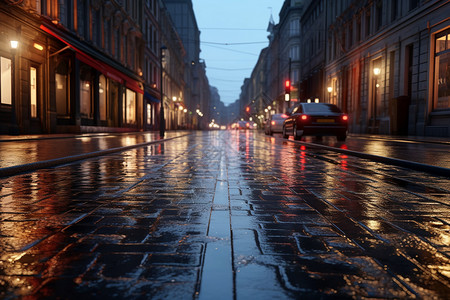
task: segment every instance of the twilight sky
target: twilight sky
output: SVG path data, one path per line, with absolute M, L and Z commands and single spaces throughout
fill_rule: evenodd
M 250 77 L 252 70 L 256 63 L 261 50 L 268 46 L 267 31 L 271 13 L 276 25 L 279 20 L 279 13 L 284 0 L 229 0 L 225 1 L 211 0 L 192 0 L 198 26 L 200 30 L 201 49 L 200 58 L 205 60 L 207 76 L 211 85 L 217 87 L 222 101 L 227 105 L 238 99 L 241 87 L 245 78 Z

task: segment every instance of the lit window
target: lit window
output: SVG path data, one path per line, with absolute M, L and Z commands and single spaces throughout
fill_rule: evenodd
M 31 118 L 36 118 L 38 117 L 37 112 L 37 72 L 36 68 L 32 67 L 30 69 L 30 112 Z
M 10 105 L 12 104 L 12 79 L 11 64 L 11 60 L 3 57 L 1 57 L 0 62 L 0 71 L 1 69 L 0 77 L 1 83 L 0 88 L 1 100 L 1 104 L 5 104 Z

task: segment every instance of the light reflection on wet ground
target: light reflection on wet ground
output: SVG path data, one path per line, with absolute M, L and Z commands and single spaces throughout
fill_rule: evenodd
M 417 141 L 404 139 L 395 139 L 391 138 L 360 136 L 356 135 L 354 136 L 349 136 L 345 142 L 338 142 L 335 137 L 325 137 L 321 138 L 311 137 L 304 137 L 302 141 L 314 143 L 360 152 L 386 157 L 405 160 L 409 160 L 420 163 L 446 168 L 450 168 L 450 140 L 446 141 L 436 139 L 436 143 L 432 138 L 429 143 L 421 142 L 419 138 Z M 276 137 L 281 138 L 281 135 L 273 135 Z
M 27 296 L 36 299 L 52 297 L 123 298 L 201 298 L 206 289 L 201 282 L 203 272 L 207 272 L 217 287 L 230 285 L 236 299 L 284 299 L 332 297 L 337 298 L 444 298 L 450 293 L 450 218 L 449 179 L 367 161 L 353 157 L 321 150 L 313 150 L 248 131 L 197 133 L 159 145 L 152 145 L 77 163 L 0 180 L 0 298 Z M 208 260 L 207 247 L 231 249 L 233 275 L 228 283 L 202 265 Z M 228 220 L 230 228 L 219 228 L 225 234 L 228 230 L 230 238 L 215 235 L 208 227 Z M 219 203 L 215 193 L 219 186 L 228 191 L 228 203 Z
M 123 147 L 154 141 L 159 139 L 159 133 L 153 132 L 144 132 L 140 133 L 112 134 L 93 135 L 55 138 L 48 138 L 52 136 L 43 136 L 44 139 L 19 140 L 9 141 L 5 139 L 0 142 L 0 168 L 3 168 L 35 162 L 49 160 L 58 158 L 103 150 L 114 148 Z M 165 137 L 168 138 L 186 134 L 185 132 L 168 132 Z

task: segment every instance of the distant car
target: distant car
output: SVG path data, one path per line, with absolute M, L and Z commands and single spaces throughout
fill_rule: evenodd
M 237 129 L 257 129 L 257 124 L 255 122 L 249 121 L 238 121 L 236 126 L 234 127 Z
M 267 120 L 265 124 L 265 134 L 267 135 L 271 135 L 274 133 L 282 133 L 283 126 L 284 120 L 289 117 L 288 116 L 287 114 L 273 114 Z
M 300 140 L 302 136 L 336 136 L 339 141 L 345 141 L 348 129 L 348 115 L 342 112 L 336 105 L 323 103 L 300 103 L 292 112 L 292 114 L 284 121 L 282 134 L 285 139 L 292 135 L 295 140 Z

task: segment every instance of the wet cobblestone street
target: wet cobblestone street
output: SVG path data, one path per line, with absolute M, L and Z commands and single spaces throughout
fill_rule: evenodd
M 125 299 L 289 299 L 397 298 L 448 299 L 450 292 L 450 179 L 319 149 L 314 149 L 248 131 L 217 131 L 213 132 L 196 132 L 159 144 L 154 144 L 58 167 L 0 179 L 0 298 Z

